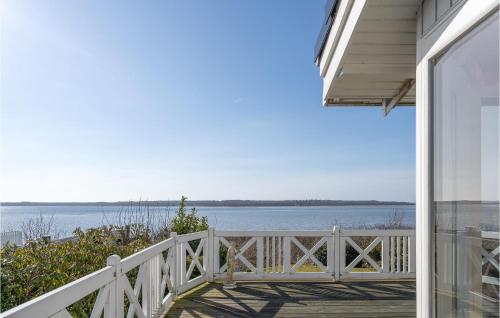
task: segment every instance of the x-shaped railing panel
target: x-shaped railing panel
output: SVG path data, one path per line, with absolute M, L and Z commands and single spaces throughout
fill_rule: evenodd
M 189 267 L 186 273 L 186 280 L 189 280 L 193 272 L 195 266 L 197 267 L 201 275 L 204 275 L 206 271 L 205 270 L 199 260 L 202 251 L 205 244 L 206 239 L 201 239 L 198 246 L 197 247 L 196 252 L 194 252 L 190 245 L 186 243 L 186 250 L 191 257 L 191 262 Z
M 127 313 L 127 318 L 133 318 L 134 314 L 140 318 L 145 318 L 144 309 L 144 304 L 140 304 L 139 298 L 143 286 L 146 279 L 151 279 L 146 275 L 148 263 L 152 260 L 148 260 L 140 265 L 133 289 L 128 278 L 124 273 L 121 278 L 123 285 L 124 291 L 130 303 Z M 161 275 L 160 289 L 158 294 L 159 296 L 159 304 L 165 296 L 165 288 L 168 288 L 169 293 L 174 292 L 174 287 L 171 280 L 171 260 L 173 257 L 173 251 L 171 247 L 167 253 L 167 259 L 165 260 L 162 256 L 156 259 L 159 263 L 158 269 Z M 98 314 L 96 317 L 100 317 Z
M 380 272 L 382 271 L 380 265 L 371 258 L 369 254 L 378 244 L 382 242 L 382 237 L 376 237 L 364 250 L 355 242 L 349 237 L 344 237 L 345 241 L 356 250 L 359 254 L 349 265 L 345 267 L 345 272 L 349 272 L 360 262 L 364 259 L 377 271 Z
M 255 273 L 256 272 L 256 268 L 243 254 L 245 251 L 249 249 L 252 245 L 256 243 L 257 239 L 253 237 L 244 244 L 239 250 L 236 254 L 235 258 L 236 260 L 240 260 L 250 271 Z M 228 248 L 229 248 L 231 244 L 223 237 L 218 238 L 222 244 Z M 227 263 L 220 267 L 220 272 L 223 272 L 227 270 Z
M 320 249 L 327 241 L 326 237 L 321 238 L 311 249 L 308 249 L 302 245 L 302 243 L 295 237 L 291 237 L 291 241 L 305 254 L 291 267 L 292 272 L 297 272 L 302 265 L 309 259 L 313 261 L 321 270 L 325 272 L 327 270 L 323 263 L 322 263 L 315 257 L 314 253 Z

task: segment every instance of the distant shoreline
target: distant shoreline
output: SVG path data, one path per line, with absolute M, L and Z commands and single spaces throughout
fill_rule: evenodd
M 194 200 L 186 202 L 187 206 L 206 207 L 295 207 L 314 206 L 318 207 L 323 206 L 379 206 L 402 205 L 416 205 L 412 202 L 365 200 Z M 140 206 L 156 206 L 161 207 L 176 206 L 179 204 L 179 200 L 168 201 L 127 201 L 105 202 L 2 202 L 0 205 L 5 206 Z

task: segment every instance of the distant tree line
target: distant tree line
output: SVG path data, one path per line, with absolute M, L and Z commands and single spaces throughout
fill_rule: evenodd
M 187 206 L 208 207 L 277 207 L 322 206 L 350 206 L 397 205 L 415 205 L 411 202 L 391 201 L 363 200 L 318 200 L 312 199 L 310 200 L 204 200 L 190 201 L 186 203 Z M 128 201 L 106 202 L 4 202 L 0 205 L 9 206 L 132 206 L 143 206 L 143 205 L 164 207 L 165 206 L 179 206 L 181 202 L 178 200 L 160 200 L 156 201 Z

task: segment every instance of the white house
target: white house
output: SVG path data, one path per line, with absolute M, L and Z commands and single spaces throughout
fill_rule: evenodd
M 334 0 L 327 3 L 325 23 L 316 46 L 316 62 L 323 80 L 323 105 L 328 106 L 358 106 L 381 107 L 386 116 L 396 106 L 416 106 L 417 180 L 417 317 L 483 317 L 488 312 L 498 314 L 499 302 L 498 289 L 500 161 L 499 62 L 499 0 Z

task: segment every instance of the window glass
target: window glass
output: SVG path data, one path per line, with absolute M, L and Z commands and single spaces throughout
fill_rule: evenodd
M 454 44 L 435 63 L 433 73 L 433 208 L 433 288 L 434 312 L 436 317 L 499 317 L 499 274 L 498 269 L 499 237 L 500 155 L 499 68 L 499 38 L 498 13 L 496 13 Z

